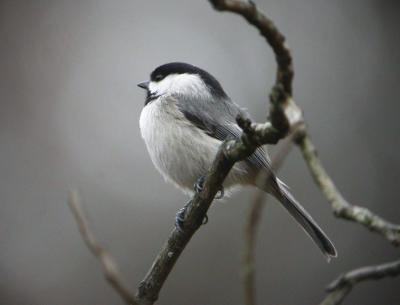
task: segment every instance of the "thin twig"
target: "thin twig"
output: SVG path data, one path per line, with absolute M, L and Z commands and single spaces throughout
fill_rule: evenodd
M 378 233 L 385 237 L 389 242 L 396 246 L 400 246 L 400 226 L 385 220 L 376 214 L 365 208 L 353 205 L 346 201 L 327 173 L 318 157 L 316 149 L 310 139 L 308 135 L 304 134 L 296 138 L 297 142 L 314 180 L 325 196 L 330 204 L 335 216 L 358 223 L 366 227 L 370 230 Z
M 251 203 L 245 225 L 244 248 L 242 262 L 242 276 L 244 288 L 245 305 L 256 305 L 255 273 L 255 258 L 256 236 L 259 224 L 265 204 L 266 192 L 259 189 L 255 193 L 253 201 Z M 258 179 L 260 185 L 268 184 L 272 173 L 277 171 L 288 154 L 292 146 L 292 138 L 295 132 L 295 130 L 285 141 L 282 147 L 272 160 L 271 165 L 272 171 L 268 172 L 264 171 L 260 173 L 260 177 Z
M 327 287 L 329 293 L 320 305 L 339 305 L 350 292 L 355 285 L 364 281 L 369 280 L 377 280 L 388 277 L 392 277 L 400 275 L 400 260 L 396 260 L 396 261 L 378 265 L 372 266 L 368 266 L 356 269 L 340 276 Z
M 133 295 L 123 283 L 115 261 L 108 251 L 103 248 L 97 241 L 89 227 L 88 221 L 80 203 L 77 192 L 71 192 L 69 196 L 68 203 L 75 219 L 82 237 L 85 243 L 94 256 L 100 261 L 104 275 L 107 280 L 114 289 L 127 304 L 134 305 L 138 305 Z

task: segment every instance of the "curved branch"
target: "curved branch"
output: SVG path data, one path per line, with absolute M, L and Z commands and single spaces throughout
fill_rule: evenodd
M 392 277 L 400 275 L 400 260 L 396 261 L 379 265 L 362 267 L 363 268 L 356 269 L 340 276 L 327 287 L 327 290 L 330 292 L 320 305 L 336 305 L 340 304 L 343 300 L 350 292 L 355 285 L 364 281 L 369 280 L 378 280 L 387 277 Z
M 335 215 L 335 216 L 358 223 L 366 227 L 370 230 L 378 233 L 385 237 L 389 242 L 396 246 L 400 246 L 400 226 L 387 221 L 365 208 L 353 205 L 346 201 L 327 173 L 318 157 L 316 149 L 307 134 L 303 134 L 296 139 L 296 140 L 315 182 L 327 199 L 331 206 Z

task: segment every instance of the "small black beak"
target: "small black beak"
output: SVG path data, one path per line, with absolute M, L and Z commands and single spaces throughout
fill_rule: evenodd
M 139 87 L 147 90 L 149 85 L 149 81 L 143 81 L 145 82 L 138 83 L 137 86 Z

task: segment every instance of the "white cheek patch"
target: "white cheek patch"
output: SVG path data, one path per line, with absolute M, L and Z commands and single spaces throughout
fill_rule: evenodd
M 152 94 L 161 95 L 162 95 L 168 92 L 173 82 L 173 78 L 171 77 L 174 75 L 171 75 L 158 82 L 152 81 L 149 84 L 149 90 Z
M 208 92 L 208 89 L 202 79 L 197 75 L 183 73 L 185 74 L 173 74 L 166 77 L 160 81 L 156 82 L 152 81 L 149 85 L 149 90 L 152 94 L 161 95 L 167 94 L 172 95 L 170 94 L 195 95 L 204 95 L 205 92 Z

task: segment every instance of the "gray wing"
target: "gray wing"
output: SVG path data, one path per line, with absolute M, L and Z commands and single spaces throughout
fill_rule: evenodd
M 223 141 L 228 138 L 236 138 L 240 137 L 242 131 L 236 122 L 237 115 L 240 114 L 245 117 L 249 117 L 248 113 L 235 104 L 229 99 L 217 99 L 212 101 L 213 105 L 211 110 L 210 100 L 206 101 L 199 98 L 188 101 L 181 96 L 176 98 L 177 105 L 187 119 L 200 129 L 210 136 L 219 140 Z M 270 166 L 269 161 L 263 148 L 259 147 L 249 158 L 245 159 L 249 166 L 259 169 L 266 169 L 270 172 Z

